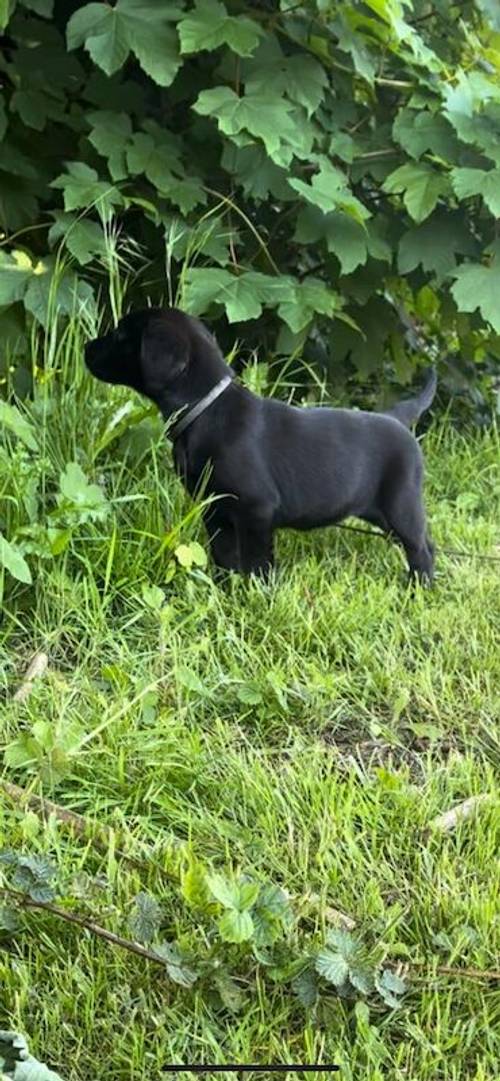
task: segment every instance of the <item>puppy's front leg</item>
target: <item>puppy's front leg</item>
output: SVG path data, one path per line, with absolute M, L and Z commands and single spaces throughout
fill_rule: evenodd
M 240 571 L 239 542 L 235 525 L 232 519 L 212 509 L 209 513 L 204 516 L 209 535 L 211 552 L 214 562 L 220 570 Z
M 270 522 L 265 519 L 251 519 L 243 517 L 237 521 L 237 530 L 239 546 L 241 571 L 246 574 L 255 574 L 265 578 L 269 575 L 274 563 L 273 540 L 273 532 Z

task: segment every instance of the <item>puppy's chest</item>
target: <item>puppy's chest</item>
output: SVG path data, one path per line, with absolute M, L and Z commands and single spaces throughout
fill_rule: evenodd
M 182 482 L 190 494 L 194 494 L 205 474 L 208 481 L 210 474 L 210 460 L 206 454 L 194 453 L 184 446 L 174 446 L 174 463 L 176 471 Z

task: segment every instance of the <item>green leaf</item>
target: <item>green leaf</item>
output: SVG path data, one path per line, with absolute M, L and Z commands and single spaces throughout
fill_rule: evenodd
M 27 1042 L 24 1037 L 14 1032 L 0 1031 L 0 1069 L 2 1069 L 2 1078 L 14 1081 L 62 1081 L 60 1075 L 49 1069 L 29 1054 Z
M 45 18 L 52 18 L 54 7 L 54 0 L 21 0 L 22 6 Z
M 240 943 L 248 940 L 253 937 L 254 929 L 253 919 L 248 911 L 240 911 L 233 909 L 229 909 L 224 912 L 219 921 L 219 930 L 222 938 L 226 941 L 234 943 Z
M 375 978 L 375 986 L 387 1005 L 393 1008 L 398 1008 L 401 1004 L 401 996 L 406 992 L 407 988 L 406 982 L 400 977 L 389 969 L 384 969 L 382 973 Z
M 226 135 L 233 136 L 245 130 L 263 141 L 270 156 L 279 149 L 283 133 L 287 128 L 287 117 L 292 108 L 292 104 L 285 101 L 270 101 L 265 94 L 250 94 L 240 97 L 226 85 L 201 92 L 193 106 L 194 110 L 202 116 L 211 116 L 216 119 L 220 130 Z
M 256 684 L 248 683 L 240 685 L 237 689 L 237 697 L 241 703 L 253 705 L 262 703 L 263 699 L 262 692 Z
M 331 317 L 341 308 L 341 298 L 323 282 L 317 279 L 310 278 L 300 282 L 292 278 L 284 277 L 280 279 L 271 279 L 269 299 L 278 302 L 278 312 L 280 316 L 287 324 L 293 332 L 297 333 L 309 325 L 316 315 L 321 314 Z
M 407 274 L 420 265 L 427 273 L 434 274 L 441 281 L 456 265 L 455 253 L 474 254 L 475 241 L 467 231 L 464 224 L 451 215 L 446 216 L 436 213 L 421 225 L 413 227 L 401 238 L 398 251 L 398 265 L 400 273 Z
M 9 254 L 0 250 L 0 305 L 8 305 L 22 299 L 33 274 L 37 269 L 33 265 L 29 256 L 23 251 L 15 250 Z
M 28 895 L 34 901 L 51 901 L 56 894 L 52 885 L 55 875 L 55 869 L 52 863 L 44 856 L 31 857 L 18 855 L 17 862 L 12 878 L 12 883 L 15 888 Z
M 63 240 L 66 248 L 80 265 L 85 265 L 93 260 L 97 256 L 104 256 L 106 252 L 106 243 L 103 229 L 98 223 L 86 218 L 80 218 L 73 214 L 53 210 L 54 223 L 49 230 L 48 239 L 51 246 L 55 245 L 59 240 Z
M 77 462 L 70 462 L 60 476 L 60 493 L 57 498 L 60 506 L 78 514 L 81 520 L 88 518 L 103 518 L 109 510 L 109 505 L 101 488 L 97 485 L 88 482 L 83 471 Z
M 490 266 L 475 264 L 464 264 L 454 271 L 455 281 L 451 289 L 455 301 L 459 310 L 463 312 L 472 312 L 479 309 L 484 319 L 492 325 L 496 333 L 500 333 L 500 262 L 497 258 Z
M 246 1003 L 246 996 L 244 992 L 232 978 L 227 973 L 219 972 L 214 979 L 214 984 L 219 994 L 223 1004 L 230 1012 L 235 1013 L 241 1012 Z
M 144 892 L 140 892 L 135 899 L 135 910 L 130 921 L 131 932 L 135 940 L 142 943 L 149 943 L 154 939 L 163 922 L 163 914 L 161 906 L 155 898 Z
M 302 1006 L 306 1008 L 311 1008 L 317 1003 L 319 995 L 319 989 L 315 971 L 312 967 L 308 967 L 296 977 L 292 982 L 292 988 L 299 1000 Z
M 328 949 L 323 949 L 319 953 L 316 959 L 315 967 L 318 974 L 337 987 L 342 986 L 348 978 L 349 972 L 349 965 L 343 956 Z
M 366 228 L 352 217 L 342 212 L 334 212 L 327 215 L 322 214 L 316 207 L 310 206 L 300 212 L 294 239 L 301 243 L 317 242 L 325 238 L 328 251 L 337 256 L 340 263 L 342 274 L 349 274 L 359 266 L 365 263 L 368 255 L 368 236 Z
M 215 874 L 207 877 L 207 885 L 212 894 L 225 908 L 234 909 L 238 909 L 239 892 L 237 884 L 230 882 L 221 875 Z
M 267 155 L 265 147 L 259 143 L 243 147 L 238 147 L 230 142 L 226 142 L 223 151 L 221 163 L 224 169 L 228 171 L 243 188 L 245 194 L 256 200 L 263 200 L 270 194 L 281 200 L 289 200 L 295 197 L 288 184 L 285 170 L 281 168 Z
M 427 163 L 411 164 L 409 163 L 398 168 L 387 177 L 383 185 L 383 190 L 390 194 L 403 193 L 403 200 L 407 210 L 413 219 L 419 223 L 426 219 L 435 207 L 439 197 L 446 192 L 448 185 L 445 176 L 437 172 Z
M 179 563 L 187 569 L 191 569 L 192 565 L 203 567 L 207 565 L 208 559 L 207 554 L 203 547 L 197 542 L 191 542 L 189 545 L 181 544 L 176 548 L 174 553 Z
M 471 168 L 456 168 L 451 171 L 451 180 L 454 191 L 460 200 L 472 196 L 480 195 L 495 218 L 500 218 L 500 168 L 486 170 Z
M 8 428 L 12 432 L 33 451 L 38 451 L 38 445 L 35 436 L 35 431 L 33 427 L 20 412 L 18 408 L 0 399 L 0 427 Z
M 62 103 L 40 89 L 35 90 L 21 89 L 14 92 L 11 99 L 10 106 L 11 111 L 18 113 L 25 125 L 39 131 L 45 128 L 48 119 L 62 120 L 64 116 L 64 107 Z
M 356 197 L 352 195 L 347 185 L 347 178 L 343 172 L 327 162 L 322 162 L 318 173 L 314 175 L 310 184 L 292 177 L 289 181 L 290 185 L 304 197 L 311 204 L 318 207 L 326 214 L 335 210 L 343 210 L 361 222 L 370 216 L 370 213 Z
M 188 964 L 182 952 L 175 943 L 163 943 L 154 947 L 154 953 L 166 963 L 167 974 L 173 982 L 187 989 L 191 988 L 198 978 L 198 972 Z
M 0 533 L 0 565 L 6 568 L 15 579 L 26 584 L 32 584 L 32 579 L 31 572 L 24 558 L 17 547 L 11 543 Z
M 181 880 L 181 893 L 185 900 L 193 907 L 205 909 L 209 903 L 209 893 L 206 869 L 200 862 L 192 858 L 187 868 L 183 873 Z
M 337 38 L 338 48 L 349 55 L 352 59 L 355 71 L 370 83 L 372 83 L 376 72 L 376 55 L 367 48 L 368 40 L 349 26 L 347 19 L 341 18 L 332 23 L 332 29 Z
M 412 158 L 420 158 L 423 153 L 430 151 L 438 157 L 453 161 L 459 150 L 458 142 L 449 123 L 443 115 L 426 111 L 417 112 L 413 109 L 405 108 L 399 111 L 393 125 L 393 135 L 396 140 L 407 152 Z
M 130 119 L 125 113 L 113 112 L 106 110 L 88 113 L 87 119 L 91 126 L 89 140 L 99 154 L 106 158 L 111 176 L 115 182 L 128 176 L 125 153 L 128 142 L 132 134 L 132 127 Z
M 167 21 L 178 16 L 178 9 L 170 8 L 160 0 L 119 0 L 114 7 L 100 3 L 90 3 L 79 9 L 72 15 L 67 25 L 67 40 L 70 51 L 83 44 L 94 61 L 107 75 L 111 75 L 122 67 L 132 50 L 143 69 L 155 82 L 164 87 L 170 86 L 180 66 L 177 35 L 174 29 L 167 25 Z
M 194 176 L 187 177 L 179 156 L 180 150 L 176 137 L 161 129 L 153 123 L 147 123 L 148 130 L 134 134 L 128 146 L 126 157 L 128 170 L 134 174 L 143 172 L 162 195 L 168 198 L 186 214 L 196 205 L 208 201 L 200 179 Z
M 324 68 L 315 58 L 302 52 L 295 55 L 284 55 L 275 37 L 271 35 L 267 35 L 251 64 L 247 65 L 248 73 L 244 71 L 242 77 L 247 93 L 272 96 L 278 99 L 285 95 L 292 101 L 304 107 L 308 116 L 312 115 L 321 104 L 328 81 L 328 77 Z
M 232 51 L 243 57 L 250 56 L 255 49 L 263 33 L 258 23 L 245 16 L 229 16 L 224 5 L 217 0 L 197 0 L 195 8 L 178 23 L 178 29 L 181 45 L 181 53 L 191 53 L 203 50 L 213 50 L 226 43 Z
M 185 309 L 195 315 L 203 314 L 213 304 L 223 305 L 230 323 L 255 318 L 261 314 L 263 302 L 267 295 L 269 283 L 274 280 L 258 272 L 248 271 L 237 276 L 224 269 L 208 268 L 204 269 L 188 268 L 183 279 L 184 290 L 183 301 Z
M 117 189 L 107 182 L 99 181 L 98 175 L 94 169 L 82 162 L 66 162 L 67 173 L 61 175 L 51 182 L 51 186 L 63 190 L 65 211 L 86 208 L 96 205 L 101 214 L 107 215 L 113 205 L 122 204 L 122 198 Z

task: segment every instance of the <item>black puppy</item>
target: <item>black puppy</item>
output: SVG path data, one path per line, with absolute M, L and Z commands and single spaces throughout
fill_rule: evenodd
M 126 385 L 152 399 L 166 420 L 178 417 L 169 430 L 176 468 L 191 494 L 195 493 L 209 466 L 208 493 L 225 497 L 213 501 L 205 513 L 213 557 L 219 567 L 246 573 L 266 573 L 273 564 L 273 530 L 286 526 L 303 530 L 332 524 L 353 515 L 375 524 L 402 541 L 412 576 L 430 582 L 433 572 L 433 548 L 427 533 L 422 497 L 423 464 L 419 445 L 406 426 L 414 423 L 431 404 L 437 384 L 434 372 L 418 397 L 400 403 L 384 414 L 333 408 L 297 408 L 276 400 L 259 398 L 234 380 L 215 340 L 201 322 L 175 308 L 139 310 L 124 317 L 114 331 L 85 345 L 85 361 L 93 375 L 106 382 Z

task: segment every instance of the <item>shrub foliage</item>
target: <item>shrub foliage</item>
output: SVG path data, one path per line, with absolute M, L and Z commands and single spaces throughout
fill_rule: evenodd
M 0 0 L 2 91 L 0 114 L 0 216 L 3 229 L 0 270 L 0 312 L 5 368 L 16 353 L 22 356 L 31 324 L 47 326 L 56 305 L 63 316 L 75 308 L 92 321 L 97 295 L 113 257 L 131 272 L 129 301 L 176 300 L 190 311 L 219 321 L 222 340 L 244 335 L 246 347 L 262 346 L 273 356 L 302 354 L 327 370 L 328 377 L 355 375 L 365 382 L 386 360 L 400 382 L 413 376 L 407 346 L 419 347 L 418 328 L 441 350 L 456 354 L 458 369 L 467 375 L 476 365 L 491 366 L 500 351 L 500 249 L 496 226 L 500 213 L 500 8 L 495 0 L 306 0 L 302 3 L 230 0 L 123 0 L 83 3 L 66 0 Z

